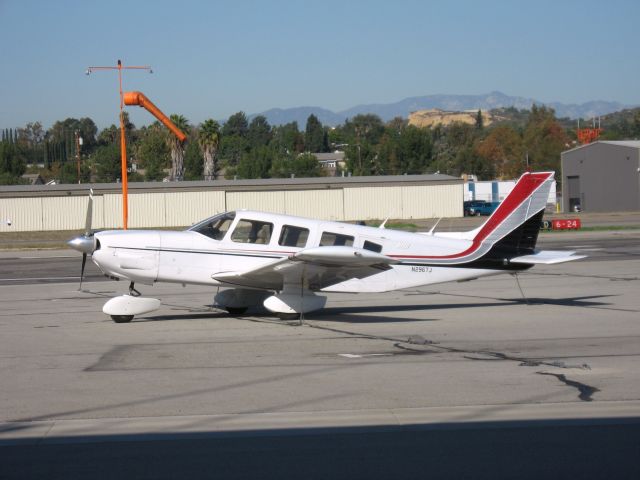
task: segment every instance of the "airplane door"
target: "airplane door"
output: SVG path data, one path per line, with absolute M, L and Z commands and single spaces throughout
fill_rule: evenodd
M 395 288 L 395 271 L 391 269 L 366 278 L 364 282 L 367 286 L 367 287 L 373 291 L 384 291 Z M 360 236 L 358 239 L 358 247 L 378 253 L 384 254 L 384 238 L 369 236 Z

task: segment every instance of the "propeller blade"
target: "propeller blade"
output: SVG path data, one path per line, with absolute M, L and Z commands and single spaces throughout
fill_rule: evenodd
M 93 203 L 93 190 L 91 187 L 89 195 L 89 200 L 86 217 L 85 226 L 85 236 L 89 236 L 91 234 L 92 226 Z
M 82 290 L 83 277 L 84 275 L 85 268 L 87 256 L 87 253 L 83 253 L 82 258 L 82 265 L 81 270 L 80 283 L 79 290 Z

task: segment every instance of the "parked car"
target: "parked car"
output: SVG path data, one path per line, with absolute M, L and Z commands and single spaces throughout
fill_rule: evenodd
M 496 208 L 499 204 L 499 202 L 490 202 L 482 200 L 475 200 L 471 201 L 464 201 L 464 216 L 470 216 L 491 215 Z

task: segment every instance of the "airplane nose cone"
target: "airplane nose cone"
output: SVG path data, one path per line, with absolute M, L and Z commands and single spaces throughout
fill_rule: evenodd
M 68 246 L 73 249 L 86 254 L 90 254 L 94 252 L 95 248 L 95 243 L 93 235 L 89 236 L 84 235 L 80 235 L 69 240 L 67 243 Z

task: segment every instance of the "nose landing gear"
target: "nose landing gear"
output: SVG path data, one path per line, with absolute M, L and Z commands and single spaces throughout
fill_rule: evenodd
M 111 298 L 103 307 L 103 312 L 111 317 L 115 323 L 128 323 L 137 315 L 151 312 L 160 308 L 161 303 L 159 299 L 142 297 L 140 292 L 135 289 L 135 283 L 131 282 L 129 286 L 129 294 Z
M 141 295 L 141 293 L 137 290 L 135 288 L 135 282 L 131 281 L 129 287 L 129 294 L 133 297 L 140 297 Z

